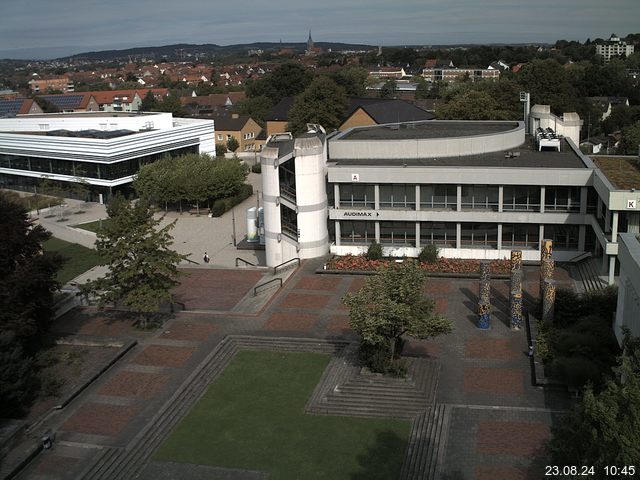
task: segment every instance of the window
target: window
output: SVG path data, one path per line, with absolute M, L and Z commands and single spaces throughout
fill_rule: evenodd
M 375 240 L 375 222 L 359 221 L 340 221 L 340 236 L 341 244 L 367 245 L 371 243 Z
M 358 184 L 339 184 L 340 198 L 340 204 L 341 208 L 356 207 L 362 207 L 370 209 L 375 208 L 374 193 L 374 185 Z
M 537 249 L 539 246 L 539 226 L 532 224 L 503 224 L 502 229 L 502 247 L 506 248 L 527 249 Z
M 218 140 L 221 141 L 223 140 L 223 136 L 222 134 L 218 134 L 217 137 Z
M 457 189 L 456 185 L 421 185 L 420 190 L 420 203 L 421 209 L 440 209 L 457 210 Z
M 232 136 L 233 135 L 227 134 L 227 141 L 231 140 Z
M 438 246 L 456 248 L 456 240 L 457 232 L 456 223 L 446 223 L 424 222 L 420 222 L 420 239 L 421 245 L 432 243 Z
M 291 209 L 282 204 L 281 203 L 280 208 L 282 229 L 282 233 L 297 241 L 299 234 L 297 223 L 297 215 L 294 210 Z
M 416 233 L 415 222 L 380 222 L 380 242 L 382 245 L 393 246 L 415 247 L 416 244 L 415 231 Z
M 409 185 L 400 184 L 396 185 L 381 185 L 379 189 L 380 191 L 380 208 L 389 208 L 410 209 L 415 210 L 415 185 Z
M 474 185 L 466 185 L 462 187 L 462 209 L 468 209 L 491 210 L 498 211 L 498 186 Z
M 545 190 L 545 211 L 572 212 L 579 212 L 580 208 L 580 187 L 547 187 Z
M 462 223 L 461 242 L 461 247 L 468 247 L 497 248 L 497 234 L 498 228 L 497 224 L 481 223 Z
M 540 187 L 532 186 L 503 186 L 503 211 L 540 211 Z
M 554 248 L 560 250 L 578 250 L 578 235 L 579 227 L 576 225 L 544 225 L 544 237 L 552 239 Z

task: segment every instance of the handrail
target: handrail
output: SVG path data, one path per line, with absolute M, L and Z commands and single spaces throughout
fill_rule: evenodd
M 279 285 L 278 288 L 281 288 L 283 284 L 282 278 L 274 278 L 264 283 L 259 285 L 254 288 L 254 296 L 256 296 L 258 292 L 258 289 L 262 287 L 270 284 L 274 282 L 279 281 Z
M 298 265 L 300 265 L 300 258 L 296 257 L 296 258 L 291 259 L 280 264 L 274 267 L 273 273 L 276 274 L 277 274 L 277 272 L 278 268 L 282 267 L 288 264 L 293 262 L 297 262 Z
M 235 260 L 235 266 L 238 267 L 238 261 L 241 261 L 247 265 L 252 266 L 256 266 L 256 265 L 239 257 L 236 257 Z
M 188 258 L 185 258 L 183 259 L 189 262 L 194 264 L 199 265 L 199 262 L 194 261 Z
M 591 252 L 584 252 L 572 258 L 568 260 L 567 259 L 567 263 L 575 263 L 584 259 L 589 258 L 593 255 L 592 254 Z

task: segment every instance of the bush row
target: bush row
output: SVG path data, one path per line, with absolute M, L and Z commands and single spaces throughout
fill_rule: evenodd
M 219 217 L 229 210 L 242 202 L 253 194 L 253 186 L 249 184 L 242 184 L 238 192 L 234 196 L 216 200 L 213 204 L 211 211 L 213 217 Z

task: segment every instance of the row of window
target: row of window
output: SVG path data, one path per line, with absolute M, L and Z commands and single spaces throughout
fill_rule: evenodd
M 540 233 L 538 224 L 502 224 L 502 248 L 539 249 Z M 498 224 L 486 223 L 461 223 L 461 247 L 498 248 Z M 419 232 L 421 245 L 432 243 L 441 247 L 455 248 L 457 243 L 457 227 L 455 222 L 419 222 Z M 380 221 L 379 225 L 380 229 L 380 244 L 390 246 L 416 247 L 416 222 L 388 222 Z M 365 245 L 369 244 L 375 240 L 375 222 L 357 221 L 340 221 L 340 244 Z M 544 232 L 545 238 L 552 238 L 555 248 L 574 250 L 578 248 L 578 233 L 579 227 L 575 225 L 544 225 Z
M 38 172 L 44 174 L 56 174 L 93 179 L 115 180 L 136 174 L 143 165 L 154 162 L 167 155 L 174 157 L 192 153 L 198 153 L 198 145 L 184 148 L 177 149 L 113 163 L 97 163 L 78 161 L 0 154 L 0 168 Z
M 503 211 L 541 211 L 541 189 L 537 186 L 504 186 L 503 191 Z M 420 185 L 420 209 L 457 210 L 457 186 L 449 184 L 439 185 Z M 379 208 L 384 209 L 416 210 L 416 185 L 398 184 L 400 185 L 379 185 Z M 461 209 L 497 210 L 499 206 L 499 186 L 463 185 L 461 189 Z M 549 211 L 580 212 L 580 187 L 546 187 L 544 208 Z M 339 207 L 375 208 L 375 185 L 339 184 Z M 594 191 L 588 195 L 588 210 L 596 210 L 597 195 Z

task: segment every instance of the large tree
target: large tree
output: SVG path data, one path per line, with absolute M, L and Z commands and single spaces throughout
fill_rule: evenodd
M 379 347 L 381 351 L 388 352 L 387 365 L 392 365 L 395 359 L 397 346 L 404 335 L 420 339 L 426 339 L 451 332 L 453 328 L 452 322 L 434 312 L 435 306 L 434 302 L 425 296 L 423 290 L 427 277 L 426 272 L 414 261 L 406 260 L 399 264 L 381 267 L 376 275 L 369 277 L 361 290 L 355 293 L 345 295 L 343 301 L 349 309 L 351 328 L 362 337 L 363 345 Z
M 275 105 L 284 97 L 299 95 L 310 83 L 313 77 L 312 73 L 302 65 L 291 62 L 287 62 L 277 67 L 271 72 L 267 74 L 259 80 L 252 81 L 247 84 L 246 89 L 247 96 L 251 98 L 262 96 L 266 97 Z
M 42 347 L 53 316 L 53 294 L 58 286 L 55 276 L 63 261 L 59 255 L 42 251 L 42 243 L 49 238 L 51 234 L 31 220 L 24 208 L 16 204 L 0 191 L 0 276 L 0 419 L 21 414 L 25 405 L 33 394 L 37 381 L 30 357 Z
M 624 474 L 628 478 L 636 478 L 640 471 L 640 343 L 626 332 L 623 346 L 625 353 L 619 360 L 619 365 L 614 371 L 615 377 L 608 381 L 602 391 L 596 392 L 592 386 L 587 387 L 582 398 L 567 415 L 552 429 L 553 437 L 549 444 L 552 465 L 585 465 L 594 466 L 596 470 L 595 479 L 613 478 L 605 476 L 604 466 L 635 466 L 635 472 Z
M 347 97 L 344 88 L 339 86 L 332 80 L 325 76 L 318 76 L 311 83 L 296 99 L 289 113 L 288 129 L 295 133 L 306 132 L 306 123 L 313 123 L 320 124 L 328 130 L 338 128 L 344 119 L 347 105 Z
M 177 266 L 187 256 L 178 254 L 171 249 L 173 241 L 170 232 L 175 225 L 175 221 L 162 228 L 158 227 L 161 221 L 154 218 L 153 211 L 145 199 L 132 203 L 117 194 L 107 209 L 111 221 L 106 223 L 98 234 L 96 248 L 102 260 L 101 264 L 108 267 L 108 272 L 102 277 L 87 283 L 83 288 L 84 293 L 97 295 L 98 305 L 102 308 L 106 303 L 123 304 L 140 315 L 140 324 L 145 326 L 152 314 L 159 311 L 162 303 L 172 301 L 171 289 L 177 285 L 179 273 Z

